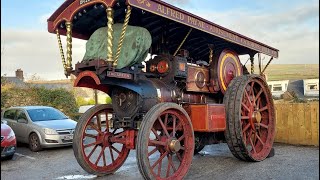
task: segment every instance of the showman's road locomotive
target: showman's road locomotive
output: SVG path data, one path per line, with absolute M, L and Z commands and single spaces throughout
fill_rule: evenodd
M 131 150 L 136 150 L 137 163 L 142 177 L 146 179 L 182 179 L 188 173 L 194 153 L 201 151 L 205 145 L 226 142 L 233 155 L 240 160 L 249 161 L 262 161 L 271 153 L 275 132 L 275 112 L 272 97 L 264 76 L 265 69 L 273 59 L 278 57 L 278 50 L 220 26 L 159 0 L 66 0 L 53 14 L 48 20 L 48 31 L 57 35 L 59 47 L 66 76 L 76 75 L 74 87 L 85 87 L 103 91 L 112 97 L 112 104 L 100 104 L 93 107 L 83 114 L 76 127 L 73 142 L 73 148 L 76 159 L 83 169 L 90 173 L 101 176 L 113 173 L 122 166 Z M 72 58 L 72 38 L 87 40 L 84 58 L 73 67 Z M 239 55 L 248 55 L 251 62 L 251 73 L 239 60 Z M 271 57 L 268 63 L 262 70 L 260 52 Z M 60 35 L 66 35 L 66 56 L 65 58 Z M 259 72 L 254 74 L 254 56 L 258 56 Z

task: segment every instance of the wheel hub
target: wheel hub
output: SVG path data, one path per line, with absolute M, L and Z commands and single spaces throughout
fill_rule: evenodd
M 110 140 L 111 136 L 112 138 L 112 133 L 105 133 L 101 136 L 103 136 L 103 140 L 102 145 L 106 147 L 109 147 L 111 145 Z
M 261 121 L 261 113 L 258 111 L 254 111 L 252 114 L 252 120 L 255 122 L 260 123 Z
M 175 139 L 174 139 L 170 141 L 168 146 L 170 151 L 173 152 L 178 152 L 181 148 L 181 146 L 180 141 L 179 141 Z

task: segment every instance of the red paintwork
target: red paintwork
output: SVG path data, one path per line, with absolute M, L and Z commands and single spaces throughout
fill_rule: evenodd
M 222 132 L 225 130 L 226 126 L 225 113 L 225 109 L 224 105 L 220 104 L 206 104 L 204 105 L 190 105 L 185 107 L 185 108 L 189 115 L 191 119 L 194 131 L 203 132 Z
M 130 149 L 135 149 L 135 139 L 137 132 L 136 130 L 128 130 L 124 131 L 126 132 L 126 143 L 125 143 L 127 148 Z
M 7 135 L 8 136 L 11 131 L 13 131 L 9 126 L 5 124 L 1 124 L 1 136 L 4 136 L 4 140 L 1 143 L 1 147 L 16 146 L 16 138 L 15 136 L 9 139 L 8 139 Z
M 74 83 L 74 87 L 85 87 L 95 89 L 102 91 L 106 93 L 108 93 L 108 87 L 104 85 L 101 85 L 100 79 L 98 77 L 93 71 L 82 71 L 77 77 Z

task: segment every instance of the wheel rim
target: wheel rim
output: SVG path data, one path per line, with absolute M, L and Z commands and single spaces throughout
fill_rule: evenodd
M 266 158 L 272 147 L 274 136 L 275 121 L 273 114 L 273 105 L 268 96 L 269 95 L 267 87 L 258 79 L 253 79 L 249 81 L 245 87 L 241 103 L 241 133 L 243 142 L 247 150 L 252 158 L 256 160 L 262 160 Z
M 36 136 L 35 138 L 34 134 L 32 137 L 31 135 L 31 145 L 32 149 L 36 149 L 38 146 L 38 141 Z
M 125 129 L 114 129 L 109 127 L 109 123 L 100 123 L 105 117 L 105 122 L 109 122 L 110 117 L 112 113 L 110 109 L 104 109 L 92 114 L 87 120 L 82 130 L 80 144 L 81 152 L 84 160 L 90 167 L 90 168 L 96 172 L 103 173 L 112 173 L 118 169 L 122 165 L 126 159 L 128 155 L 130 150 L 125 146 Z
M 192 128 L 187 119 L 184 115 L 180 113 L 175 110 L 167 110 L 162 112 L 154 122 L 150 130 L 149 131 L 147 155 L 149 168 L 156 179 L 181 179 L 187 172 L 190 166 L 192 159 L 189 154 L 193 154 L 193 135 Z

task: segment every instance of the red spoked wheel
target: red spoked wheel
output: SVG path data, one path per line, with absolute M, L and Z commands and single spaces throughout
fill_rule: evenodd
M 247 76 L 240 76 L 235 78 L 231 83 L 228 88 L 224 98 L 224 102 L 226 106 L 227 127 L 225 133 L 225 135 L 229 148 L 235 157 L 242 160 L 249 161 L 262 161 L 269 155 L 274 141 L 275 131 L 275 111 L 271 93 L 266 82 L 260 76 L 254 75 Z
M 125 144 L 126 134 L 124 129 L 113 129 L 110 125 L 110 120 L 112 116 L 112 107 L 109 105 L 96 105 L 84 113 L 81 117 L 76 127 L 74 135 L 73 146 L 73 150 L 76 158 L 78 162 L 83 169 L 89 173 L 94 174 L 101 176 L 113 173 L 122 166 L 127 158 L 130 151 Z
M 194 134 L 190 118 L 184 109 L 178 105 L 173 103 L 162 103 L 156 105 L 147 112 L 140 127 L 138 134 L 136 147 L 137 151 L 137 158 L 139 170 L 145 179 L 171 179 L 178 180 L 183 178 L 187 173 L 191 164 L 194 151 Z

